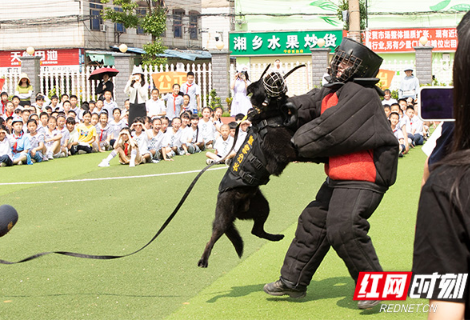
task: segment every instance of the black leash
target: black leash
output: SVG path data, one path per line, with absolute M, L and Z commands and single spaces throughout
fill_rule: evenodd
M 93 255 L 85 254 L 63 251 L 58 251 L 44 252 L 36 254 L 15 262 L 8 261 L 0 259 L 0 264 L 6 264 L 8 265 L 21 263 L 33 260 L 49 254 L 56 254 L 80 258 L 89 259 L 109 260 L 127 257 L 135 254 L 141 251 L 152 243 L 163 231 L 168 225 L 174 217 L 181 207 L 192 190 L 194 186 L 203 173 L 209 169 L 212 166 L 216 164 L 216 161 L 204 167 L 194 179 L 188 188 L 178 204 L 170 215 L 150 241 L 139 249 L 131 253 L 124 255 Z M 235 138 L 231 149 L 227 155 L 219 161 L 219 163 L 224 161 L 234 148 L 238 137 L 239 124 L 236 129 Z
M 152 243 L 163 231 L 168 225 L 175 216 L 189 195 L 193 188 L 196 183 L 203 173 L 216 163 L 212 163 L 207 166 L 197 175 L 188 188 L 178 204 L 171 214 L 163 224 L 158 231 L 149 242 L 139 249 L 131 253 L 124 255 L 93 255 L 85 254 L 63 251 L 58 251 L 44 252 L 33 255 L 21 260 L 14 262 L 4 260 L 0 259 L 0 264 L 6 264 L 8 265 L 21 263 L 33 260 L 49 254 L 56 254 L 80 258 L 91 259 L 96 259 L 105 260 L 116 259 L 130 256 L 135 254 L 141 251 Z

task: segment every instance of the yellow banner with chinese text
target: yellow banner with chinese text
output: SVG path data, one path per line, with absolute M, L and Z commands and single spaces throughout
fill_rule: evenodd
M 380 69 L 378 74 L 377 76 L 380 80 L 379 87 L 384 90 L 389 88 L 392 82 L 394 76 L 396 72 L 392 70 Z
M 155 88 L 159 89 L 160 93 L 165 93 L 172 92 L 172 88 L 173 84 L 177 83 L 181 86 L 185 81 L 186 83 L 186 73 L 184 72 L 159 72 L 161 73 L 156 73 L 152 74 L 152 78 L 154 82 Z

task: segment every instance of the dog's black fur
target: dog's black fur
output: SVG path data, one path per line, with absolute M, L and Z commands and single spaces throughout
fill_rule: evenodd
M 252 230 L 252 234 L 271 241 L 280 241 L 284 236 L 280 234 L 269 234 L 263 228 L 269 214 L 269 206 L 268 202 L 261 192 L 258 186 L 232 188 L 223 192 L 219 192 L 217 202 L 212 235 L 197 266 L 206 268 L 211 251 L 216 241 L 225 233 L 234 246 L 240 258 L 243 253 L 243 241 L 234 224 L 235 219 L 254 219 L 254 224 Z M 266 170 L 272 175 L 279 176 L 283 171 L 288 163 L 296 159 L 296 152 L 290 142 L 294 132 L 283 125 L 279 127 L 267 127 L 267 132 L 261 145 L 267 162 Z M 255 126 L 263 120 L 279 116 L 288 117 L 287 112 L 283 107 L 287 101 L 287 97 L 284 93 L 278 98 L 272 98 L 267 106 L 262 106 L 266 99 L 266 91 L 263 85 L 263 80 L 261 79 L 251 84 L 247 87 L 248 94 L 252 94 L 251 103 L 259 112 L 250 112 L 248 118 Z

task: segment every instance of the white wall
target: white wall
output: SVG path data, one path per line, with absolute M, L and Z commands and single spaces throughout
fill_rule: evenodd
M 218 36 L 221 31 L 224 44 L 224 49 L 228 49 L 228 44 L 229 38 L 228 33 L 230 30 L 230 17 L 221 15 L 219 16 L 214 16 L 210 15 L 208 16 L 204 16 L 202 20 L 201 27 L 204 31 L 208 31 L 202 33 L 202 47 L 208 50 L 212 50 L 216 48 L 215 45 L 216 44 L 215 37 Z M 213 7 L 211 8 L 202 8 L 202 14 L 230 14 L 230 7 Z
M 46 48 L 79 47 L 83 46 L 83 29 L 80 22 L 77 22 L 77 18 L 81 13 L 81 3 L 73 0 L 21 0 L 21 3 L 16 1 L 2 1 L 1 8 L 0 22 L 1 26 L 0 39 L 0 50 L 5 50 L 16 49 L 31 46 L 38 48 Z

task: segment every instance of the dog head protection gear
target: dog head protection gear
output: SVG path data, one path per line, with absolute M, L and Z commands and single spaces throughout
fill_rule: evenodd
M 260 80 L 262 80 L 263 86 L 266 92 L 266 98 L 262 105 L 264 108 L 268 106 L 271 98 L 277 98 L 283 95 L 285 95 L 288 89 L 285 79 L 297 69 L 306 66 L 303 64 L 297 66 L 291 70 L 284 76 L 278 72 L 272 72 L 264 77 L 265 74 L 271 65 L 269 64 L 261 75 Z
M 346 82 L 355 78 L 373 78 L 377 75 L 383 59 L 368 48 L 360 43 L 348 38 L 343 38 L 342 43 L 337 47 L 328 72 L 333 82 Z M 343 70 L 338 77 L 338 72 L 340 68 L 340 64 Z

